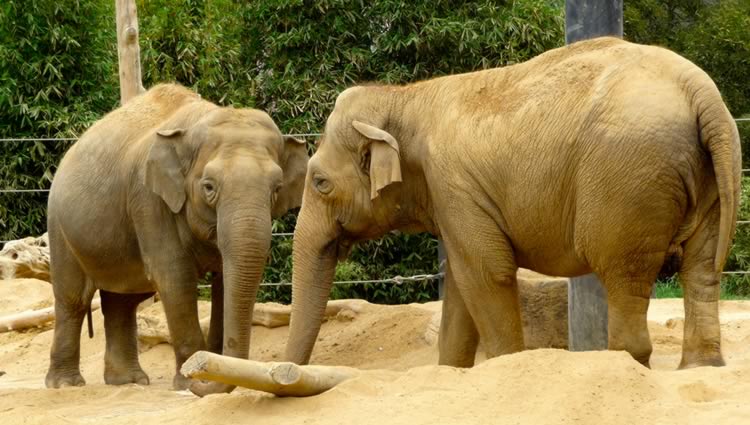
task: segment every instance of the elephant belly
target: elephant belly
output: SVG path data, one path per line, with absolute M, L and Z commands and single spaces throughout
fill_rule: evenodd
M 561 245 L 551 244 L 543 247 L 539 246 L 523 246 L 526 244 L 515 244 L 515 256 L 518 267 L 525 268 L 545 275 L 554 276 L 570 277 L 583 275 L 591 272 L 590 267 L 580 260 L 575 254 L 572 248 L 566 248 Z
M 145 272 L 141 259 L 119 253 L 107 252 L 105 249 L 100 256 L 79 258 L 81 263 L 87 276 L 93 281 L 96 288 L 116 293 L 141 293 L 156 292 L 156 287 L 148 278 Z

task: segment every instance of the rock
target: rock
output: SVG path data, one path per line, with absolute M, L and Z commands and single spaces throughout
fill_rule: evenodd
M 519 269 L 517 276 L 519 288 L 522 322 L 524 330 L 524 338 L 527 349 L 542 348 L 567 348 L 568 344 L 568 285 L 569 279 L 560 277 L 553 277 L 540 274 L 524 269 Z
M 23 239 L 7 242 L 0 252 L 0 276 L 3 280 L 17 278 L 32 278 L 50 282 L 49 261 L 50 260 L 47 232 L 39 237 L 28 237 Z

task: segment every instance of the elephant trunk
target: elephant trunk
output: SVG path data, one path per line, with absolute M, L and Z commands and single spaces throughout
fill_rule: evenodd
M 292 305 L 289 336 L 284 359 L 302 365 L 308 363 L 321 326 L 337 263 L 338 233 L 335 225 L 325 224 L 324 213 L 316 214 L 309 205 L 303 204 L 297 223 L 294 236 Z
M 268 205 L 252 208 L 244 205 L 238 208 L 227 208 L 227 212 L 219 211 L 218 244 L 222 255 L 224 286 L 224 326 L 222 355 L 247 359 L 249 354 L 252 319 L 254 305 L 262 277 L 271 238 L 271 219 Z M 190 388 L 192 392 L 200 396 L 220 392 L 230 392 L 236 387 L 224 384 L 195 382 Z

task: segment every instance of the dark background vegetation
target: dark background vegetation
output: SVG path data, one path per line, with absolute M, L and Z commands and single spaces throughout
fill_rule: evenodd
M 229 0 L 138 0 L 142 70 L 145 88 L 163 81 L 175 81 L 197 90 L 204 97 L 219 104 L 261 108 L 270 113 L 284 132 L 319 132 L 339 92 L 347 86 L 366 81 L 404 83 L 435 76 L 517 63 L 564 44 L 564 0 L 470 1 L 396 1 L 310 0 L 236 2 Z M 93 0 L 4 0 L 0 6 L 0 137 L 76 137 L 105 113 L 119 105 L 114 8 L 114 2 Z M 705 1 L 697 0 L 624 0 L 625 39 L 665 46 L 695 62 L 714 78 L 735 117 L 750 113 L 750 0 Z M 372 279 L 437 271 L 437 242 L 428 235 L 393 235 L 358 246 L 351 257 L 337 268 L 337 280 Z M 71 142 L 4 142 L 0 151 L 0 188 L 48 188 L 58 162 Z M 46 194 L 0 194 L 0 238 L 5 240 L 44 233 Z M 384 303 L 423 301 L 437 298 L 436 281 L 397 285 L 385 283 L 334 286 L 334 297 L 358 297 Z M 267 283 L 291 280 L 291 238 L 275 238 L 265 276 Z M 750 270 L 750 229 L 740 224 L 728 270 Z M 727 277 L 722 285 L 729 296 L 750 296 L 748 281 L 742 276 Z M 266 288 L 259 297 L 289 302 L 290 288 Z M 275 232 L 293 232 L 295 216 L 290 214 L 274 223 Z M 662 294 L 679 294 L 678 284 L 670 280 L 659 287 Z M 750 123 L 739 124 L 744 140 L 750 140 Z M 741 219 L 750 219 L 747 202 L 743 202 Z

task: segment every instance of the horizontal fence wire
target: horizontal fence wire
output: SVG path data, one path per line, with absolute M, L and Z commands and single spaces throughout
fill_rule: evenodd
M 0 142 L 46 142 L 63 141 L 67 142 L 74 141 L 78 140 L 78 138 L 0 138 Z M 322 135 L 321 133 L 293 133 L 291 134 L 284 134 L 284 136 L 297 137 L 318 137 Z
M 50 191 L 50 189 L 1 189 L 0 193 L 46 193 Z
M 323 134 L 317 133 L 300 133 L 296 134 L 286 134 L 283 136 L 298 137 L 318 137 L 322 135 Z
M 294 233 L 292 232 L 286 232 L 282 233 L 272 233 L 272 237 L 293 237 Z M 12 241 L 14 240 L 0 240 L 0 244 L 4 244 Z M 19 240 L 21 239 L 17 239 L 15 240 Z
M 334 285 L 353 284 L 384 283 L 402 284 L 409 282 L 419 282 L 435 280 L 444 277 L 443 271 L 435 274 L 423 274 L 406 277 L 399 276 L 395 276 L 391 278 L 368 280 L 359 280 L 337 281 L 333 282 Z M 261 286 L 272 287 L 287 286 L 291 286 L 292 282 L 284 282 L 270 283 L 264 282 L 259 285 Z M 198 285 L 198 288 L 210 288 L 212 285 Z
M 0 142 L 33 142 L 40 141 L 38 142 L 60 141 L 75 141 L 79 138 L 0 138 Z

